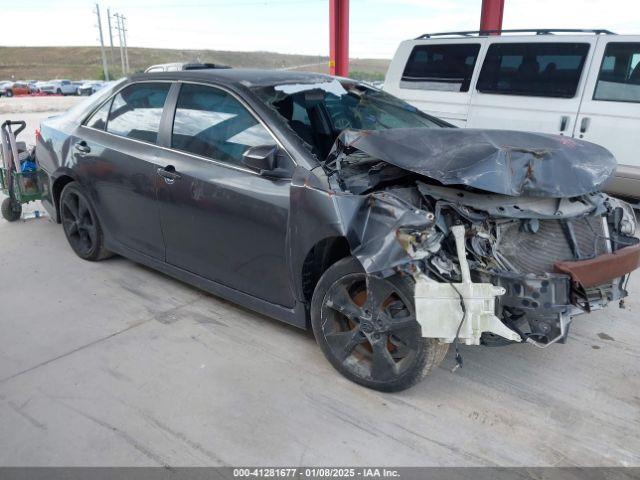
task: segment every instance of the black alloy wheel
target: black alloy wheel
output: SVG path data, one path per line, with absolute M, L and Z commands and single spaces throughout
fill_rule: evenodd
M 325 355 L 335 368 L 352 381 L 380 391 L 397 391 L 409 388 L 441 362 L 448 348 L 448 344 L 441 344 L 436 340 L 423 338 L 416 318 L 413 296 L 413 281 L 408 277 L 392 277 L 384 279 L 369 277 L 370 286 L 375 286 L 375 298 L 369 299 L 366 275 L 357 260 L 351 257 L 342 260 L 327 270 L 319 282 L 312 301 L 312 323 L 315 336 Z
M 60 200 L 60 214 L 65 234 L 70 245 L 74 251 L 80 258 L 93 261 L 105 258 L 110 254 L 104 249 L 102 229 L 91 205 L 85 194 L 75 182 L 71 182 L 64 187 Z

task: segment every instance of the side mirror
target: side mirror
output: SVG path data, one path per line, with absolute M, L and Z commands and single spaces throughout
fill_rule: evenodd
M 261 174 L 272 172 L 277 168 L 278 147 L 274 145 L 262 145 L 248 148 L 243 155 L 243 164 L 250 169 Z

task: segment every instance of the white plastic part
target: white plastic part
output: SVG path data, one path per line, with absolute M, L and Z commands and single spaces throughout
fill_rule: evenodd
M 451 284 L 437 282 L 423 275 L 417 277 L 415 289 L 415 300 L 417 320 L 421 326 L 423 338 L 436 338 L 445 343 L 452 343 L 457 335 L 460 342 L 469 345 L 479 345 L 482 332 L 489 332 L 514 341 L 522 341 L 517 333 L 505 326 L 495 314 L 495 297 L 505 293 L 504 288 L 488 283 L 471 283 L 470 271 L 466 256 L 464 237 L 465 230 L 463 226 L 452 226 L 463 282 Z M 466 312 L 462 326 L 463 312 L 460 303 L 460 295 L 462 296 Z

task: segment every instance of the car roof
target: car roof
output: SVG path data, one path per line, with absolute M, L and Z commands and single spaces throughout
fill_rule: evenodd
M 131 81 L 152 80 L 187 80 L 209 82 L 217 82 L 231 84 L 241 84 L 247 87 L 256 87 L 292 83 L 312 83 L 333 81 L 336 77 L 324 74 L 308 72 L 298 72 L 279 70 L 227 68 L 223 69 L 205 69 L 165 72 L 152 72 L 132 76 Z

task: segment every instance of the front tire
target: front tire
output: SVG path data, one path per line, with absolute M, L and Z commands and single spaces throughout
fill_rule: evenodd
M 1 208 L 1 213 L 3 218 L 10 222 L 18 221 L 21 217 L 22 212 L 22 208 L 21 204 L 13 200 L 9 196 L 2 201 Z
M 7 90 L 5 93 L 6 97 L 13 97 L 13 91 L 11 90 Z
M 87 196 L 76 182 L 70 182 L 63 189 L 60 199 L 60 215 L 65 235 L 72 249 L 80 258 L 90 261 L 99 261 L 112 255 L 104 248 L 104 238 L 102 229 L 94 209 Z
M 413 279 L 397 276 L 375 280 L 379 294 L 375 304 L 367 303 L 368 296 L 366 276 L 359 262 L 354 257 L 347 257 L 333 265 L 323 274 L 314 292 L 311 305 L 311 319 L 315 337 L 324 354 L 334 368 L 351 381 L 376 390 L 388 392 L 399 391 L 409 388 L 419 381 L 442 361 L 448 349 L 448 344 L 442 344 L 436 339 L 423 338 L 415 314 Z

